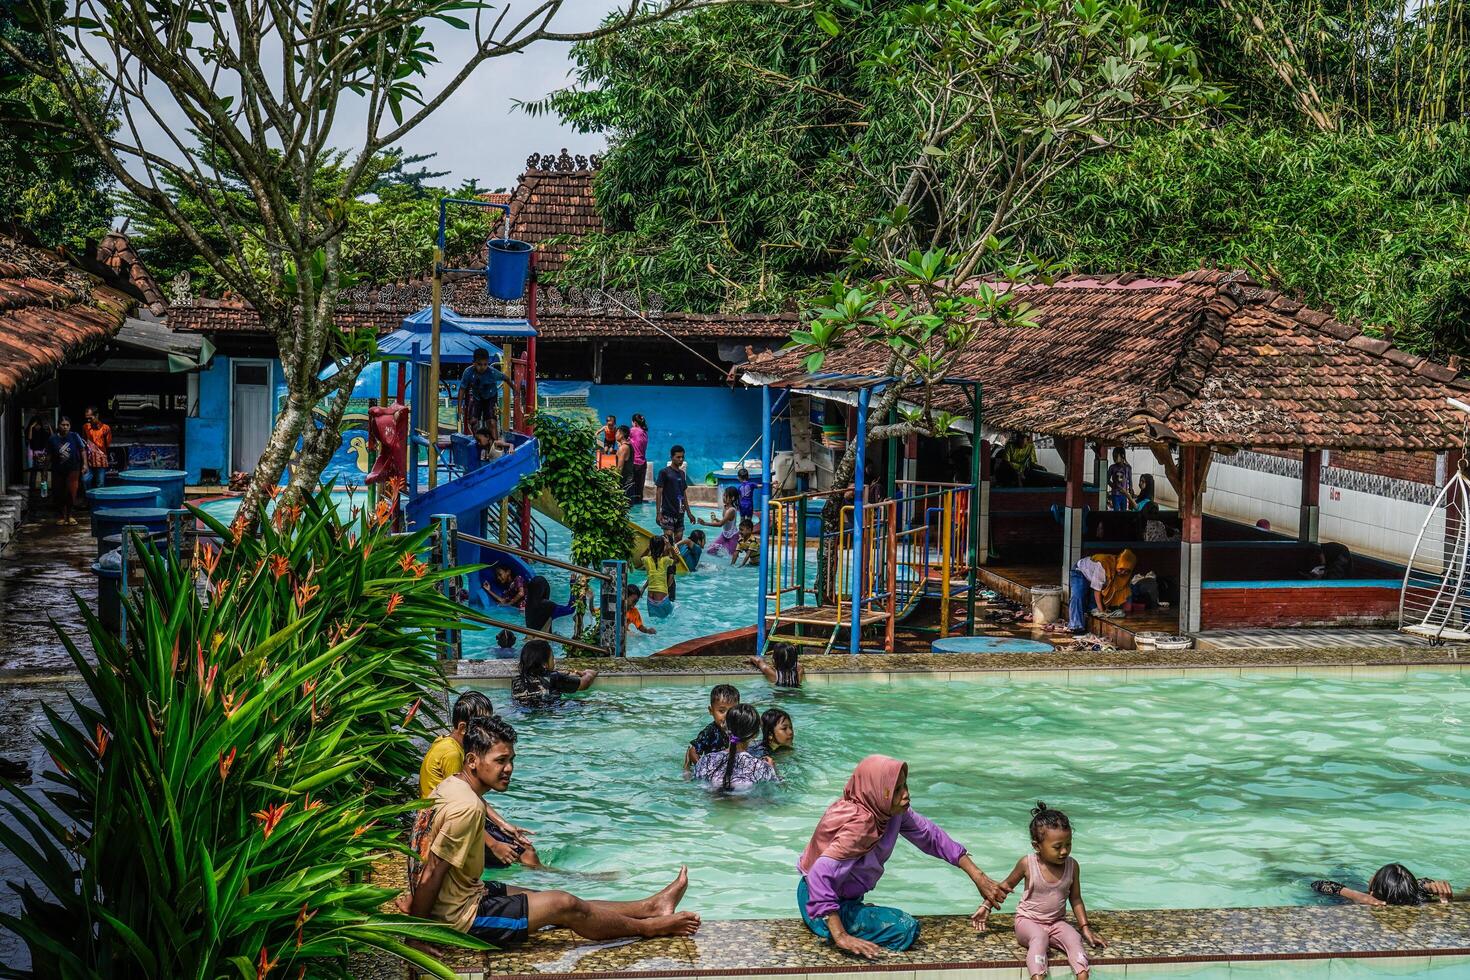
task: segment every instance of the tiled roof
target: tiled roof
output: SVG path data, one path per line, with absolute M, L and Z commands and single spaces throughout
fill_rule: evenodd
M 117 333 L 136 301 L 124 292 L 110 286 L 52 252 L 0 234 L 0 405 L 16 392 L 43 381 L 64 364 L 84 355 Z
M 559 156 L 532 154 L 511 198 L 511 233 L 513 237 L 539 246 L 536 257 L 536 269 L 544 276 L 551 276 L 566 264 L 568 243 L 543 244 L 549 239 L 576 237 L 603 230 L 603 225 L 594 199 L 593 178 L 599 161 L 597 157 L 570 156 L 564 148 Z
M 1038 323 L 1034 327 L 988 327 L 959 359 L 952 374 L 982 382 L 984 423 L 993 427 L 1062 436 L 1234 446 L 1432 450 L 1460 447 L 1462 416 L 1446 404 L 1447 395 L 1465 396 L 1467 389 L 1454 370 L 1402 351 L 1276 292 L 1260 288 L 1241 273 L 1201 270 L 1173 279 L 1071 276 L 1049 286 L 1021 287 Z M 830 355 L 822 371 L 881 374 L 887 363 L 881 350 L 849 349 Z M 803 375 L 798 354 L 757 354 L 748 367 L 754 373 L 791 380 Z M 950 410 L 962 409 L 953 390 L 940 397 Z
M 163 316 L 167 306 L 164 294 L 146 268 L 125 234 L 111 230 L 96 246 L 95 259 L 127 283 L 142 297 L 144 304 L 156 315 Z
M 631 297 L 609 296 L 600 292 L 543 288 L 538 291 L 538 336 L 547 341 L 608 340 L 662 337 L 661 329 L 682 339 L 694 338 L 730 341 L 766 340 L 786 337 L 798 322 L 795 314 L 720 314 L 676 313 L 657 310 L 634 313 L 637 304 Z M 370 325 L 381 333 L 397 329 L 404 317 L 429 306 L 431 295 L 429 283 L 419 280 L 373 287 L 357 287 L 344 294 L 336 319 L 345 330 Z M 168 311 L 168 324 L 174 330 L 198 333 L 261 333 L 259 316 L 242 302 L 198 299 L 186 304 L 173 304 Z M 522 318 L 526 314 L 524 303 L 504 303 L 488 298 L 481 278 L 462 278 L 445 286 L 442 301 L 464 317 Z

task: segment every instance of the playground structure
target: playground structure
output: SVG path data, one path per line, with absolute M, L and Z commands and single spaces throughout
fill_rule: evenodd
M 924 599 L 938 600 L 938 625 L 905 629 L 936 632 L 942 638 L 961 628 L 968 636 L 974 633 L 977 566 L 980 562 L 978 524 L 979 453 L 972 453 L 972 483 L 930 483 L 897 479 L 897 440 L 889 438 L 885 499 L 868 499 L 875 491 L 868 485 L 868 415 L 872 394 L 892 383 L 892 379 L 845 375 L 816 375 L 787 384 L 773 403 L 771 385 L 762 387 L 766 419 L 763 452 L 761 583 L 757 620 L 757 648 L 762 651 L 773 638 L 832 651 L 845 630 L 849 654 L 861 653 L 863 633 L 880 634 L 882 651 L 893 652 L 896 629 L 914 613 Z M 850 503 L 804 490 L 771 500 L 772 422 L 793 403 L 792 394 L 833 391 L 856 396 L 855 438 L 859 444 Z M 979 385 L 958 378 L 943 383 L 967 388 L 975 427 L 980 423 Z M 964 618 L 956 617 L 955 602 L 964 602 Z

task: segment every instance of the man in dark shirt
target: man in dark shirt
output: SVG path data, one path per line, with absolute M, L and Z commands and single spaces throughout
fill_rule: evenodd
M 462 432 L 472 434 L 481 428 L 489 428 L 492 438 L 498 437 L 497 416 L 499 385 L 508 380 L 506 375 L 490 363 L 489 352 L 482 348 L 474 351 L 472 364 L 466 368 L 460 379 L 458 394 L 458 403 Z
M 688 504 L 687 495 L 688 481 L 683 468 L 685 452 L 682 446 L 676 445 L 670 449 L 670 462 L 656 477 L 655 484 L 658 491 L 658 523 L 662 527 L 673 532 L 676 541 L 682 538 L 684 533 L 684 519 L 686 515 L 693 521 L 694 516 Z

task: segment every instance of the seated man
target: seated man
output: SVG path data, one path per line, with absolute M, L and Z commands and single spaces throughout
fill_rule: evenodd
M 675 910 L 687 887 L 687 868 L 659 893 L 631 902 L 588 901 L 563 891 L 536 892 L 481 880 L 484 864 L 485 791 L 506 792 L 513 769 L 516 733 L 505 721 L 492 717 L 472 719 L 462 740 L 465 757 L 462 770 L 439 783 L 430 796 L 435 805 L 418 813 L 410 842 L 418 858 L 410 863 L 409 890 L 399 907 L 413 916 L 436 920 L 502 948 L 524 943 L 531 932 L 551 925 L 562 926 L 591 941 L 631 937 L 689 936 L 699 928 L 699 915 Z

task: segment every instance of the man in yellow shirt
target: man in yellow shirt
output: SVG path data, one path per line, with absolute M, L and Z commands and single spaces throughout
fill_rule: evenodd
M 399 904 L 411 915 L 436 920 L 504 949 L 525 942 L 531 932 L 558 925 L 592 941 L 631 937 L 684 936 L 693 935 L 701 923 L 698 914 L 675 911 L 687 887 L 687 869 L 683 868 L 673 882 L 657 893 L 633 902 L 588 901 L 563 891 L 537 892 L 482 880 L 485 850 L 482 843 L 485 791 L 506 792 L 514 765 L 516 732 L 502 720 L 492 717 L 469 721 L 463 735 L 464 765 L 460 772 L 441 781 L 430 794 L 435 806 L 419 812 L 410 841 L 417 860 L 411 861 L 407 901 Z
M 466 729 L 472 720 L 494 717 L 493 705 L 483 693 L 469 690 L 457 699 L 452 710 L 450 733 L 435 740 L 427 752 L 420 768 L 420 798 L 428 798 L 447 777 L 459 772 L 464 763 L 465 753 L 463 746 Z M 509 823 L 490 804 L 481 802 L 485 818 L 484 840 L 488 863 L 493 867 L 507 867 L 518 862 L 530 869 L 540 869 L 542 865 L 529 837 L 533 832 Z

